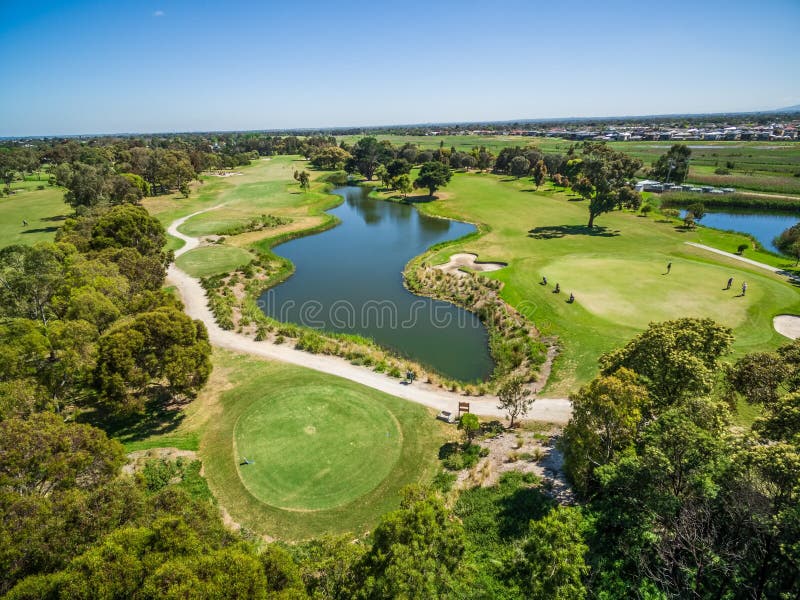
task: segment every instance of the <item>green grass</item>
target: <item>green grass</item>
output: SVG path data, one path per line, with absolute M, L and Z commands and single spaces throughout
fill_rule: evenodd
M 191 275 L 197 277 L 204 277 L 212 275 L 231 272 L 237 268 L 245 265 L 251 261 L 253 257 L 249 252 L 241 248 L 223 245 L 213 245 L 200 247 L 185 253 L 176 259 L 176 265 Z
M 58 228 L 66 217 L 72 210 L 64 201 L 64 189 L 47 185 L 45 181 L 28 180 L 11 184 L 15 193 L 10 196 L 0 195 L 0 247 L 15 244 L 32 244 L 39 241 L 52 241 Z M 45 189 L 37 190 L 38 185 L 45 185 Z M 27 226 L 23 226 L 23 220 L 28 222 Z
M 732 251 L 747 238 L 740 235 L 702 228 L 685 232 L 672 223 L 618 211 L 597 218 L 598 231 L 588 231 L 585 227 L 588 216 L 585 202 L 545 187 L 535 193 L 529 180 L 512 180 L 491 175 L 456 173 L 441 201 L 419 205 L 423 211 L 489 225 L 490 231 L 485 236 L 439 250 L 430 259 L 436 263 L 446 261 L 453 252 L 475 252 L 481 261 L 499 261 L 509 263 L 504 269 L 485 275 L 505 282 L 502 297 L 530 317 L 541 330 L 558 336 L 562 347 L 546 391 L 550 394 L 566 394 L 595 376 L 597 359 L 601 353 L 618 347 L 645 328 L 649 322 L 689 316 L 708 316 L 735 328 L 735 354 L 772 348 L 787 340 L 773 330 L 771 320 L 775 314 L 800 312 L 800 295 L 785 279 L 763 270 L 686 245 L 689 240 Z M 791 266 L 789 261 L 765 252 L 747 251 L 750 258 L 778 266 Z M 742 279 L 748 282 L 748 295 L 743 298 L 734 298 Z M 732 293 L 721 291 L 728 277 L 734 277 L 737 286 Z M 674 263 L 671 275 L 663 275 L 667 262 Z M 574 305 L 565 302 L 571 291 L 577 296 Z M 553 285 L 558 282 L 564 293 L 552 294 Z M 549 287 L 538 284 L 547 275 Z
M 298 367 L 216 350 L 214 356 L 215 371 L 208 386 L 187 411 L 186 419 L 165 437 L 155 436 L 138 441 L 155 445 L 169 445 L 159 441 L 196 432 L 201 436 L 200 451 L 210 489 L 232 518 L 249 530 L 288 540 L 304 539 L 326 533 L 352 532 L 360 534 L 374 526 L 379 516 L 397 507 L 402 487 L 413 482 L 430 480 L 437 471 L 436 449 L 443 443 L 445 426 L 435 421 L 431 413 L 423 407 L 332 376 Z M 255 461 L 250 465 L 240 465 L 244 456 Z
M 345 388 L 333 379 L 324 384 L 292 386 L 267 395 L 242 413 L 235 428 L 236 449 L 239 456 L 253 460 L 255 464 L 240 466 L 239 473 L 246 487 L 255 497 L 269 505 L 290 510 L 309 510 L 332 509 L 354 501 L 378 486 L 392 471 L 399 459 L 402 447 L 402 433 L 391 412 L 373 397 L 368 388 L 354 389 Z
M 198 211 L 221 205 L 218 209 L 197 215 L 183 224 L 180 229 L 182 233 L 194 236 L 212 235 L 245 223 L 252 217 L 267 213 L 277 216 L 309 217 L 309 208 L 313 208 L 322 201 L 329 204 L 331 197 L 319 192 L 302 193 L 292 180 L 292 175 L 295 170 L 309 169 L 308 162 L 297 156 L 279 156 L 268 159 L 259 159 L 249 166 L 240 168 L 241 175 L 224 178 L 204 176 L 201 185 L 195 185 L 188 200 L 176 195 L 145 199 L 144 205 L 166 226 L 176 219 Z M 264 232 L 255 232 L 257 236 L 234 236 L 249 241 L 254 237 L 263 237 Z M 276 228 L 268 234 L 282 233 L 285 228 Z M 301 229 L 309 225 L 301 218 L 299 224 Z

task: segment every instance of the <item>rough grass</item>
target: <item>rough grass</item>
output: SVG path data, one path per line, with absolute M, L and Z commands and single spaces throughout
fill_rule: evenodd
M 14 192 L 11 196 L 0 195 L 0 247 L 15 244 L 32 244 L 39 241 L 52 241 L 58 228 L 66 217 L 72 210 L 64 201 L 64 189 L 50 186 L 45 182 L 33 179 L 22 182 L 14 182 L 11 187 Z M 45 189 L 37 190 L 38 185 L 45 185 Z M 23 226 L 23 220 L 28 222 L 27 226 Z
M 437 471 L 436 450 L 443 442 L 443 427 L 425 408 L 339 378 L 298 367 L 215 350 L 215 371 L 208 388 L 190 409 L 190 415 L 178 432 L 193 428 L 202 432 L 200 450 L 210 488 L 232 519 L 255 532 L 293 541 L 327 533 L 353 532 L 360 534 L 373 527 L 380 515 L 398 506 L 401 487 L 416 481 L 429 481 Z M 250 465 L 240 465 L 244 456 L 256 462 Z M 281 509 L 270 503 L 280 504 L 292 510 Z

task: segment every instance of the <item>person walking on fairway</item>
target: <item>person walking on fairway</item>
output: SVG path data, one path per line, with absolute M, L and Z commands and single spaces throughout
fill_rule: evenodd
M 725 290 L 729 290 L 732 286 L 733 281 L 733 277 L 732 277 L 728 279 L 727 284 Z
M 669 274 L 671 270 L 672 264 L 673 263 L 669 262 L 666 269 L 666 273 Z
M 747 286 L 746 282 L 743 282 L 742 285 L 741 292 L 741 296 L 745 296 L 747 288 Z

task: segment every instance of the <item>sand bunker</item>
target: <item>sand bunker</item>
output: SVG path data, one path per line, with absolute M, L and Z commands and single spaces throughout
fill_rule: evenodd
M 240 172 L 238 172 L 216 171 L 218 172 L 210 172 L 204 173 L 209 176 L 220 177 L 226 177 L 239 176 L 243 174 Z
M 773 320 L 774 327 L 777 332 L 793 340 L 800 338 L 800 316 L 788 315 L 778 315 Z
M 503 263 L 477 262 L 477 255 L 469 253 L 458 253 L 452 255 L 448 262 L 434 267 L 447 273 L 459 276 L 464 276 L 467 274 L 459 269 L 468 268 L 474 271 L 483 272 L 495 271 L 507 266 Z

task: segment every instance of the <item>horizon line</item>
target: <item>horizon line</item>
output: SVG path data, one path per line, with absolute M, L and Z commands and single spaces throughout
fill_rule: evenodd
M 246 129 L 214 129 L 106 132 L 100 133 L 74 133 L 70 134 L 60 133 L 13 135 L 0 135 L 0 140 L 32 139 L 37 138 L 70 138 L 91 137 L 181 135 L 195 135 L 207 133 L 271 133 L 294 132 L 331 132 L 343 130 L 358 129 L 367 130 L 383 128 L 393 129 L 408 127 L 418 127 L 482 125 L 493 125 L 541 123 L 570 123 L 595 120 L 604 121 L 611 121 L 627 119 L 662 119 L 684 117 L 713 117 L 759 115 L 800 115 L 800 104 L 784 108 L 760 110 L 684 113 L 641 114 L 637 115 L 579 116 L 543 118 L 517 118 L 497 120 L 471 120 L 361 125 L 345 125 L 306 127 L 293 127 Z

